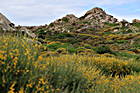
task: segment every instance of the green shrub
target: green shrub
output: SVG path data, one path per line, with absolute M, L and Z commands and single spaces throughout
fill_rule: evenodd
M 57 53 L 62 54 L 67 54 L 67 52 L 66 48 L 58 48 L 56 51 Z
M 67 50 L 69 53 L 76 53 L 76 48 L 72 47 L 68 47 Z
M 91 55 L 95 54 L 93 50 L 91 49 L 87 49 L 83 47 L 79 47 L 79 49 L 78 47 L 76 53 L 82 55 Z
M 61 43 L 55 43 L 47 45 L 47 47 L 51 50 L 55 50 L 61 47 Z
M 81 92 L 79 91 L 83 91 L 84 87 L 86 87 L 85 85 L 87 82 L 86 78 L 84 78 L 81 72 L 77 72 L 76 69 L 77 69 L 74 63 L 72 63 L 62 64 L 61 66 L 57 65 L 56 64 L 56 63 L 53 64 L 48 66 L 48 71 L 47 71 L 48 73 L 46 74 L 50 76 L 50 80 L 49 81 L 52 86 L 56 89 L 58 88 L 61 89 L 65 89 L 63 90 L 67 89 L 67 91 L 73 91 L 75 93 L 74 90 L 75 92 L 78 88 L 79 93 Z
M 140 23 L 133 23 L 133 26 L 140 27 Z
M 36 32 L 36 34 L 38 35 L 38 39 L 39 38 L 45 39 L 45 37 L 47 33 L 46 31 L 45 33 L 46 29 L 42 28 L 44 29 L 38 29 Z
M 112 27 L 113 26 L 117 26 L 119 24 L 113 23 L 109 23 L 107 22 L 104 24 Z
M 92 31 L 96 31 L 96 29 L 94 28 L 89 28 L 86 30 Z
M 112 53 L 112 52 L 109 47 L 105 46 L 100 46 L 102 47 L 98 47 L 94 50 L 98 53 L 101 54 L 108 53 Z
M 56 39 L 62 39 L 66 38 L 73 37 L 71 34 L 67 33 L 60 33 L 54 36 Z
M 112 34 L 112 32 L 108 31 L 106 32 L 102 32 L 107 35 Z
M 54 23 L 50 23 L 49 26 L 52 27 L 54 26 Z
M 126 34 L 134 32 L 133 31 L 129 29 L 123 32 L 123 34 Z
M 75 52 L 80 53 L 85 51 L 85 48 L 84 47 L 80 47 L 76 49 L 78 50 Z
M 116 43 L 120 44 L 127 43 L 128 43 L 128 40 L 117 40 Z
M 114 52 L 114 55 L 119 56 L 119 57 L 128 59 L 133 58 L 131 59 L 139 60 L 140 58 L 140 56 L 135 54 L 131 54 L 123 52 Z M 134 50 L 133 48 L 132 50 Z
M 92 49 L 92 46 L 88 44 L 84 44 L 84 47 L 87 49 Z
M 137 44 L 133 44 L 132 47 L 135 48 L 139 48 L 140 50 L 140 44 L 138 42 Z
M 0 85 L 0 92 L 4 93 L 8 93 L 8 90 L 9 92 L 11 86 L 13 85 L 14 89 L 15 88 L 14 92 L 18 92 L 23 86 L 23 88 L 30 82 L 28 81 L 33 81 L 33 77 L 36 77 L 37 72 L 36 71 L 35 67 L 33 66 L 34 62 L 38 59 L 39 52 L 38 49 L 40 48 L 36 47 L 33 43 L 30 43 L 25 39 L 17 37 L 13 37 L 5 36 L 4 37 L 0 37 L 1 40 L 4 40 L 0 42 Z M 3 47 L 1 47 L 1 46 L 5 46 Z
M 63 43 L 56 43 L 48 45 L 45 47 L 50 48 L 48 49 L 53 51 L 56 50 L 56 51 L 60 49 L 67 49 L 64 51 L 67 51 L 69 53 L 76 53 L 76 48 L 69 44 L 65 43 L 61 44 Z
M 63 20 L 61 21 L 67 22 L 65 23 L 69 22 L 69 19 L 65 17 L 61 19 Z

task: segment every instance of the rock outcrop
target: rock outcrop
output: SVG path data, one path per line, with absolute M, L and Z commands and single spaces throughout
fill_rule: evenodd
M 140 23 L 140 20 L 139 19 L 135 19 L 131 21 L 134 23 Z
M 18 30 L 20 34 L 21 33 L 23 35 L 25 35 L 32 38 L 35 38 L 36 36 L 33 32 L 26 27 L 24 26 L 20 26 L 16 27 L 16 30 Z
M 119 22 L 116 18 L 106 13 L 103 9 L 96 7 L 86 12 L 85 15 L 79 18 L 72 14 L 67 15 L 64 17 L 53 22 L 48 25 L 38 26 L 19 26 L 15 27 L 14 24 L 9 21 L 4 15 L 0 14 L 0 27 L 2 30 L 9 31 L 13 30 L 15 32 L 20 32 L 24 34 L 26 34 L 30 37 L 34 38 L 38 36 L 38 37 L 40 36 L 44 38 L 45 36 L 45 34 L 53 35 L 59 33 L 82 33 L 91 34 L 95 35 L 102 30 L 105 31 L 113 31 L 114 33 L 117 32 L 121 31 L 120 28 L 127 27 L 129 31 L 133 28 L 134 28 L 133 24 L 134 23 L 140 23 L 140 20 L 136 19 L 133 20 L 133 23 L 131 23 L 130 23 L 125 20 Z M 33 34 L 36 33 L 37 35 Z M 137 30 L 136 28 L 136 30 L 135 33 Z M 113 25 L 113 29 L 112 27 Z M 109 29 L 110 28 L 112 29 Z
M 81 19 L 90 20 L 95 19 L 96 21 L 97 19 L 99 23 L 103 23 L 107 22 L 110 23 L 114 23 L 118 22 L 118 20 L 112 16 L 106 13 L 103 9 L 97 7 L 95 8 L 94 8 L 88 11 L 88 13 L 87 11 L 85 15 L 81 17 Z
M 55 25 L 60 25 L 68 23 L 73 23 L 77 21 L 78 19 L 75 15 L 71 14 L 67 15 L 61 19 L 59 19 L 53 22 L 52 24 Z
M 123 19 L 123 20 L 119 22 L 121 28 L 122 27 L 126 27 L 130 26 L 130 24 L 127 20 Z
M 7 19 L 4 15 L 0 13 L 0 26 L 1 30 L 7 31 L 14 30 L 14 24 Z
M 79 20 L 75 15 L 71 14 L 67 15 L 64 17 L 53 22 L 49 25 L 48 25 L 47 29 L 51 30 L 53 33 L 65 32 L 69 32 L 69 30 L 70 32 L 69 27 L 73 25 Z
M 95 8 L 94 8 L 88 11 L 88 13 L 87 11 L 85 15 L 79 18 L 78 19 L 75 15 L 71 14 L 67 15 L 64 17 L 53 22 L 49 25 L 46 28 L 54 34 L 56 33 L 67 32 L 85 33 L 87 32 L 91 33 L 95 33 L 95 30 L 99 30 L 99 29 L 104 27 L 105 23 L 118 23 L 118 20 L 112 16 L 106 13 L 103 9 L 97 7 Z M 89 30 L 91 31 L 88 31 Z

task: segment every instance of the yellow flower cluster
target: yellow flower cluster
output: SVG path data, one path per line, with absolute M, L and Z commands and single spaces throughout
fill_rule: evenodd
M 134 62 L 134 60 L 125 60 L 117 58 L 114 56 L 109 54 L 97 55 L 93 56 L 83 55 L 70 55 L 50 56 L 48 57 L 44 56 L 45 54 L 40 52 L 39 50 L 41 46 L 42 45 L 32 44 L 27 41 L 23 39 L 17 39 L 17 37 L 0 37 L 0 74 L 2 75 L 0 78 L 0 92 L 4 93 L 5 91 L 9 93 L 64 93 L 72 93 L 70 92 L 77 93 L 125 93 L 123 92 L 128 93 L 129 90 L 133 92 L 134 93 L 139 93 L 140 89 L 140 76 L 138 72 L 139 68 L 138 62 Z M 134 66 L 138 66 L 135 69 Z M 134 71 L 136 73 L 131 73 Z

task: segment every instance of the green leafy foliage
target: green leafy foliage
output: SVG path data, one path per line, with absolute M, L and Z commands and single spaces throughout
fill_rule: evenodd
M 67 22 L 65 23 L 69 22 L 69 19 L 65 17 L 61 19 L 63 20 L 61 21 Z
M 100 54 L 108 53 L 112 53 L 112 52 L 109 47 L 105 46 L 103 46 L 95 48 L 95 51 Z

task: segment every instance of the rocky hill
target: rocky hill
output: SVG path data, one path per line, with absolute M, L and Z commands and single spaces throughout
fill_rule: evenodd
M 78 18 L 74 15 L 73 14 L 67 15 L 61 19 L 59 19 L 54 22 L 53 22 L 47 27 L 46 28 L 53 31 L 54 32 L 75 32 L 80 33 L 89 32 L 87 31 L 86 30 L 94 28 L 94 29 L 99 30 L 101 28 L 103 28 L 105 23 L 118 23 L 118 20 L 112 16 L 107 14 L 104 10 L 103 12 L 103 9 L 99 8 L 95 7 L 97 8 L 94 8 L 88 11 L 88 13 L 87 11 L 85 15 L 79 18 Z
M 55 21 L 48 25 L 39 27 L 36 29 L 34 29 L 34 31 L 38 36 L 38 37 L 42 42 L 48 48 L 49 41 L 50 42 L 57 42 L 55 46 L 48 49 L 51 50 L 56 50 L 60 48 L 65 48 L 70 51 L 71 51 L 72 48 L 73 50 L 74 51 L 80 48 L 80 51 L 86 51 L 86 49 L 96 50 L 96 48 L 104 46 L 108 47 L 109 49 L 115 51 L 113 52 L 119 51 L 117 52 L 127 53 L 131 52 L 138 54 L 140 53 L 139 46 L 140 38 L 139 40 L 140 34 L 140 23 L 137 18 L 131 23 L 127 22 L 126 20 L 118 21 L 117 19 L 110 15 L 106 13 L 103 9 L 97 7 L 95 8 L 94 8 L 85 13 L 85 15 L 79 18 L 72 14 L 67 15 L 64 17 Z M 50 44 L 49 48 L 51 46 Z M 103 51 L 106 52 L 108 51 Z
M 80 52 L 86 51 L 86 49 L 95 51 L 96 49 L 101 47 L 101 51 L 102 50 L 102 46 L 109 47 L 106 49 L 109 49 L 115 52 L 129 53 L 130 52 L 136 54 L 140 54 L 140 27 L 140 20 L 136 19 L 134 19 L 132 23 L 130 23 L 125 20 L 119 21 L 114 17 L 106 13 L 103 9 L 96 7 L 86 12 L 83 16 L 79 18 L 72 14 L 67 15 L 64 17 L 53 22 L 48 25 L 38 26 L 16 26 L 12 23 L 4 16 L 2 14 L 0 15 L 1 29 L 5 31 L 8 30 L 14 29 L 15 32 L 20 33 L 24 35 L 26 34 L 29 37 L 33 38 L 37 38 L 38 41 L 42 43 L 45 48 L 46 46 L 47 51 L 55 51 L 60 48 L 64 48 L 64 50 L 66 50 L 71 53 L 74 53 L 78 51 L 82 51 Z M 50 42 L 55 42 L 51 46 Z M 108 51 L 105 50 L 103 53 Z

